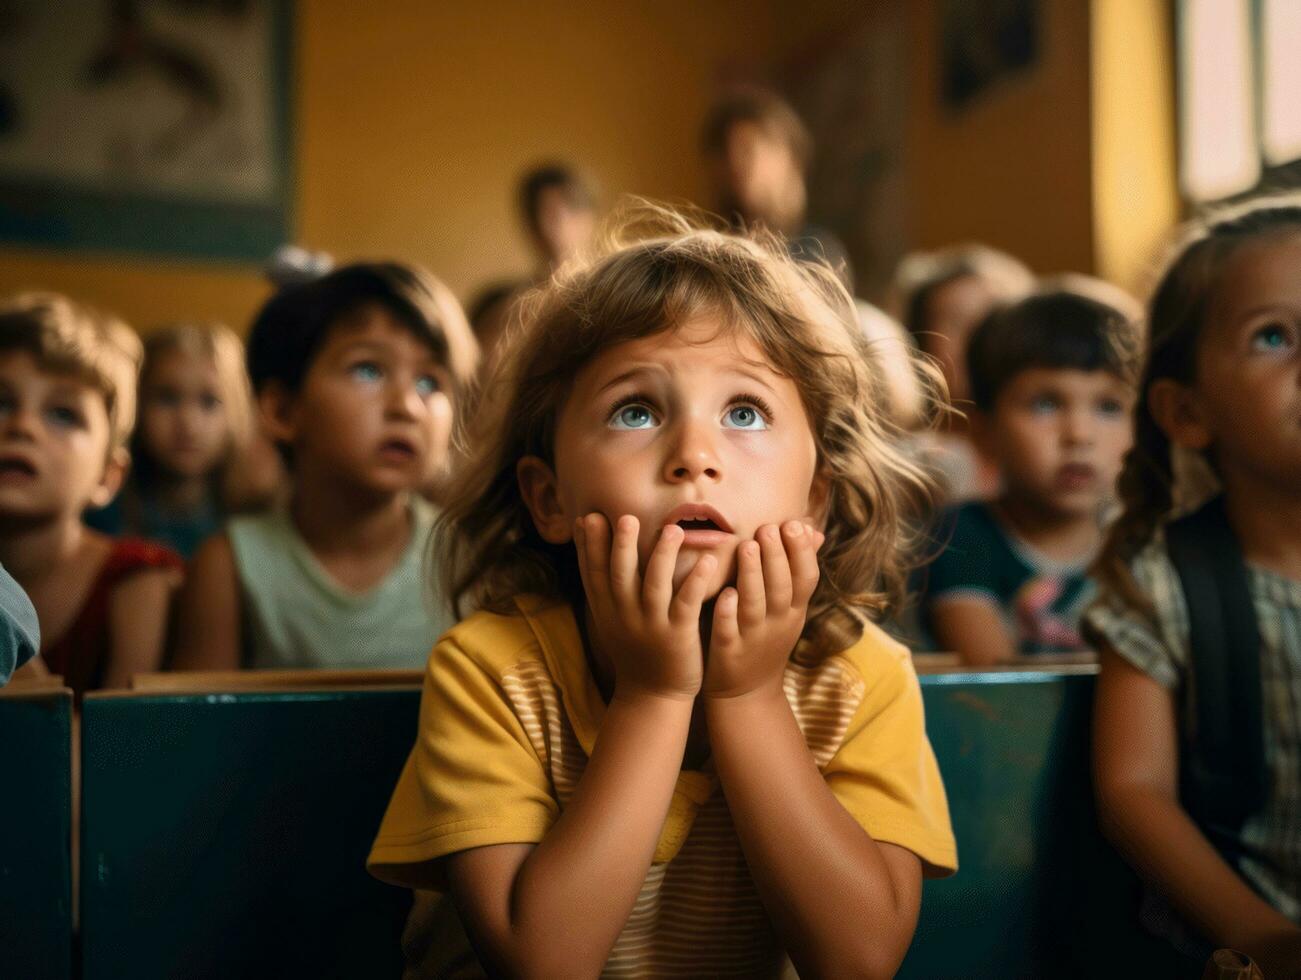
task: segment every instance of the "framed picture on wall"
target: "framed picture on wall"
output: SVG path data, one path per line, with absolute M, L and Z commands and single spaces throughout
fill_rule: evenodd
M 291 0 L 0 0 L 0 242 L 65 249 L 162 254 L 188 258 L 260 259 L 289 237 L 292 151 L 290 108 Z

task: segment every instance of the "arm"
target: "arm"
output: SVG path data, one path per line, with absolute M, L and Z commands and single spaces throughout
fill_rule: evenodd
M 672 576 L 683 533 L 677 526 L 664 529 L 647 565 L 644 588 L 637 570 L 637 520 L 621 518 L 612 541 L 604 518 L 594 514 L 580 523 L 576 533 L 580 569 L 589 603 L 592 642 L 613 660 L 615 687 L 590 760 L 565 811 L 537 845 L 494 845 L 449 856 L 447 870 L 452 895 L 481 960 L 491 971 L 512 976 L 598 976 L 627 920 L 650 866 L 680 770 L 702 668 L 699 634 L 700 609 L 715 560 L 703 556 L 673 595 Z
M 447 858 L 448 882 L 470 937 L 490 975 L 597 977 L 628 917 L 648 871 L 679 772 L 689 726 L 692 701 L 670 699 L 625 701 L 615 698 L 605 715 L 592 756 L 568 806 L 540 843 L 496 845 L 462 852 Z
M 781 686 L 785 664 L 804 626 L 807 608 L 818 579 L 817 553 L 824 536 L 797 521 L 781 528 L 766 526 L 738 549 L 737 587 L 723 591 L 716 606 L 704 694 L 713 757 L 747 863 L 765 907 L 798 972 L 805 976 L 893 976 L 908 949 L 921 908 L 921 865 L 914 853 L 892 844 L 878 844 L 840 804 L 814 762 Z
M 715 763 L 748 865 L 770 918 L 800 976 L 893 976 L 905 956 L 915 929 L 921 902 L 921 866 L 918 857 L 903 847 L 877 842 L 841 806 L 817 768 L 784 695 L 778 692 L 708 702 L 708 722 Z
M 965 664 L 975 667 L 986 667 L 1013 661 L 1017 654 L 1015 643 L 992 598 L 982 598 L 971 595 L 955 595 L 948 598 L 940 596 L 931 603 L 930 616 L 933 632 L 942 650 L 956 652 Z
M 170 568 L 138 572 L 117 585 L 111 593 L 109 611 L 110 651 L 103 682 L 104 689 L 128 688 L 134 674 L 156 671 L 161 667 L 172 599 L 181 577 L 179 572 Z
M 205 541 L 193 558 L 179 603 L 174 670 L 238 670 L 241 665 L 241 599 L 233 552 L 226 534 L 217 534 Z
M 1169 897 L 1179 912 L 1217 945 L 1239 949 L 1257 959 L 1267 976 L 1294 976 L 1301 953 L 1301 931 L 1251 890 L 1222 858 L 1179 804 L 1177 792 L 1178 755 L 1176 710 L 1172 692 L 1104 646 L 1095 704 L 1093 769 L 1101 823 L 1106 834 L 1140 871 Z

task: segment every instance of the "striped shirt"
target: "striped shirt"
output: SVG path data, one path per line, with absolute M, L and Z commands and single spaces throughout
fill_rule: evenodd
M 405 939 L 411 977 L 481 976 L 447 899 L 439 857 L 486 844 L 540 841 L 573 794 L 594 745 L 605 707 L 588 668 L 571 608 L 530 598 L 519 601 L 522 616 L 473 615 L 446 635 L 430 656 L 417 742 L 398 783 L 368 861 L 372 872 L 385 880 L 419 889 Z M 930 876 L 956 869 L 956 854 L 942 782 L 925 733 L 920 691 L 907 650 L 870 625 L 858 643 L 835 657 L 812 658 L 799 646 L 785 670 L 784 690 L 810 751 L 839 802 L 874 838 L 913 850 Z M 630 917 L 606 961 L 605 976 L 777 976 L 784 958 L 748 871 L 718 779 L 707 762 L 700 771 L 681 771 L 654 857 Z
M 1301 583 L 1249 564 L 1249 587 L 1262 640 L 1261 663 L 1263 722 L 1270 790 L 1264 808 L 1246 820 L 1237 839 L 1244 855 L 1239 869 L 1250 885 L 1285 917 L 1301 925 Z M 1136 583 L 1152 601 L 1155 614 L 1135 609 L 1120 596 L 1105 589 L 1083 619 L 1090 634 L 1100 636 L 1117 654 L 1169 690 L 1182 692 L 1189 665 L 1189 616 L 1177 572 L 1169 559 L 1163 536 L 1159 534 L 1130 564 Z

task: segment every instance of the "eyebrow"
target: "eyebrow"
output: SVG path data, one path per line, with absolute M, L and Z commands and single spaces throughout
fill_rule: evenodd
M 776 390 L 772 383 L 773 379 L 780 376 L 764 363 L 742 360 L 735 366 L 729 366 L 726 370 L 756 382 L 775 394 Z M 639 364 L 620 373 L 603 384 L 597 391 L 598 395 L 620 384 L 633 379 L 642 374 L 663 374 L 668 372 L 659 364 Z

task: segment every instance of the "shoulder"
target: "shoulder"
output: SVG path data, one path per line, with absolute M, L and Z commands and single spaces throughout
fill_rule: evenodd
M 828 659 L 840 663 L 851 677 L 857 678 L 864 686 L 865 691 L 897 690 L 915 677 L 910 651 L 906 646 L 889 635 L 879 625 L 869 622 L 864 625 L 863 635 L 852 646 Z
M 495 679 L 500 679 L 522 663 L 541 663 L 543 659 L 541 644 L 528 618 L 521 614 L 505 615 L 481 610 L 473 613 L 445 633 L 436 645 L 430 662 L 431 670 L 440 664 L 449 665 L 454 662 L 473 664 Z
M 105 574 L 117 580 L 127 577 L 149 572 L 164 573 L 178 573 L 184 568 L 184 561 L 177 552 L 157 542 L 131 537 L 115 539 L 105 564 Z
M 1124 592 L 1105 580 L 1099 584 L 1097 596 L 1084 614 L 1083 623 L 1086 634 L 1095 645 L 1104 645 L 1168 687 L 1176 683 L 1188 659 L 1189 632 L 1188 613 L 1179 578 L 1167 551 L 1164 533 L 1159 529 L 1147 544 L 1128 561 L 1127 569 L 1134 585 L 1134 594 Z

